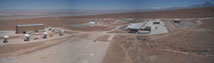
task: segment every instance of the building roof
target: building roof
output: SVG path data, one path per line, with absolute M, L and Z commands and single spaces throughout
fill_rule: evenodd
M 140 27 L 145 23 L 141 22 L 139 23 L 132 23 L 130 24 L 125 28 L 129 29 L 127 28 L 136 29 L 142 28 Z
M 28 26 L 43 26 L 45 24 L 24 24 L 20 25 L 16 25 L 19 27 Z
M 143 22 L 137 23 L 133 23 L 129 24 L 126 28 L 129 29 L 127 28 L 134 29 L 145 29 L 147 27 L 152 27 L 153 26 L 153 22 L 160 22 L 161 25 L 163 23 L 159 20 L 148 20 Z

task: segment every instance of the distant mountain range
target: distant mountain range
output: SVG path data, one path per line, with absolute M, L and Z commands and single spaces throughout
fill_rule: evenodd
M 214 4 L 210 2 L 206 2 L 200 5 L 192 5 L 188 7 L 194 7 L 192 8 L 199 7 L 213 7 L 214 5 Z
M 210 2 L 206 1 L 208 2 L 206 2 L 202 4 L 198 4 L 186 6 L 180 7 L 173 7 L 167 8 L 164 10 L 173 9 L 179 9 L 192 8 L 196 8 L 209 7 L 214 7 L 214 4 Z
M 159 11 L 163 11 L 172 10 L 181 9 L 196 8 L 212 7 L 214 7 L 214 3 L 212 2 L 205 2 L 202 4 L 198 4 L 186 6 L 180 7 L 172 7 L 168 8 L 156 9 L 123 9 L 107 10 L 98 10 L 94 9 L 96 10 L 91 10 L 77 9 L 57 10 L 44 10 L 46 11 L 42 10 L 0 10 L 0 18 L 4 18 L 9 17 L 9 18 L 20 17 L 27 17 L 25 16 L 30 17 L 28 16 L 33 17 L 49 17 L 64 16 L 80 16 L 93 15 L 108 14 L 127 13 L 140 12 L 144 12 Z
M 104 10 L 98 9 L 100 10 L 96 9 L 92 10 L 87 9 L 89 10 L 85 9 L 71 9 L 57 10 L 18 10 L 12 9 L 4 10 L 0 10 L 0 12 L 65 12 L 80 13 L 98 13 L 98 14 L 102 13 L 100 14 L 105 13 L 121 13 L 122 11 L 122 13 L 126 12 L 130 12 L 143 11 L 155 11 L 162 10 L 177 9 L 191 8 L 195 8 L 208 7 L 214 7 L 214 2 L 212 2 L 206 1 L 208 2 L 204 2 L 203 4 L 196 4 L 187 6 L 175 7 L 164 8 L 158 9 L 152 9 L 154 8 L 146 9 L 120 9 L 108 10 L 102 9 Z

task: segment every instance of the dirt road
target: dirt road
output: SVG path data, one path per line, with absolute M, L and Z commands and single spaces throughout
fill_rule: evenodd
M 93 40 L 83 39 L 77 38 L 73 38 L 61 44 L 39 51 L 28 54 L 27 54 L 20 56 L 10 58 L 0 59 L 0 63 L 102 63 L 108 47 L 110 44 L 110 42 L 102 42 L 96 41 L 98 42 L 93 42 Z

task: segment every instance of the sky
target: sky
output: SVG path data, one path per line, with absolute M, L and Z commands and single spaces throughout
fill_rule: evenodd
M 94 10 L 110 10 L 127 9 L 158 9 L 174 7 L 179 7 L 192 5 L 199 4 L 203 4 L 205 2 L 210 1 L 208 2 L 213 2 L 213 0 L 0 0 L 0 10 L 66 10 L 77 9 Z

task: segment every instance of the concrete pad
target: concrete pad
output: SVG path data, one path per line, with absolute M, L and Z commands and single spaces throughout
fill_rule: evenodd
M 160 24 L 156 24 L 154 25 L 153 23 L 151 31 L 149 34 L 155 34 L 168 33 L 168 30 L 164 22 L 160 21 Z

